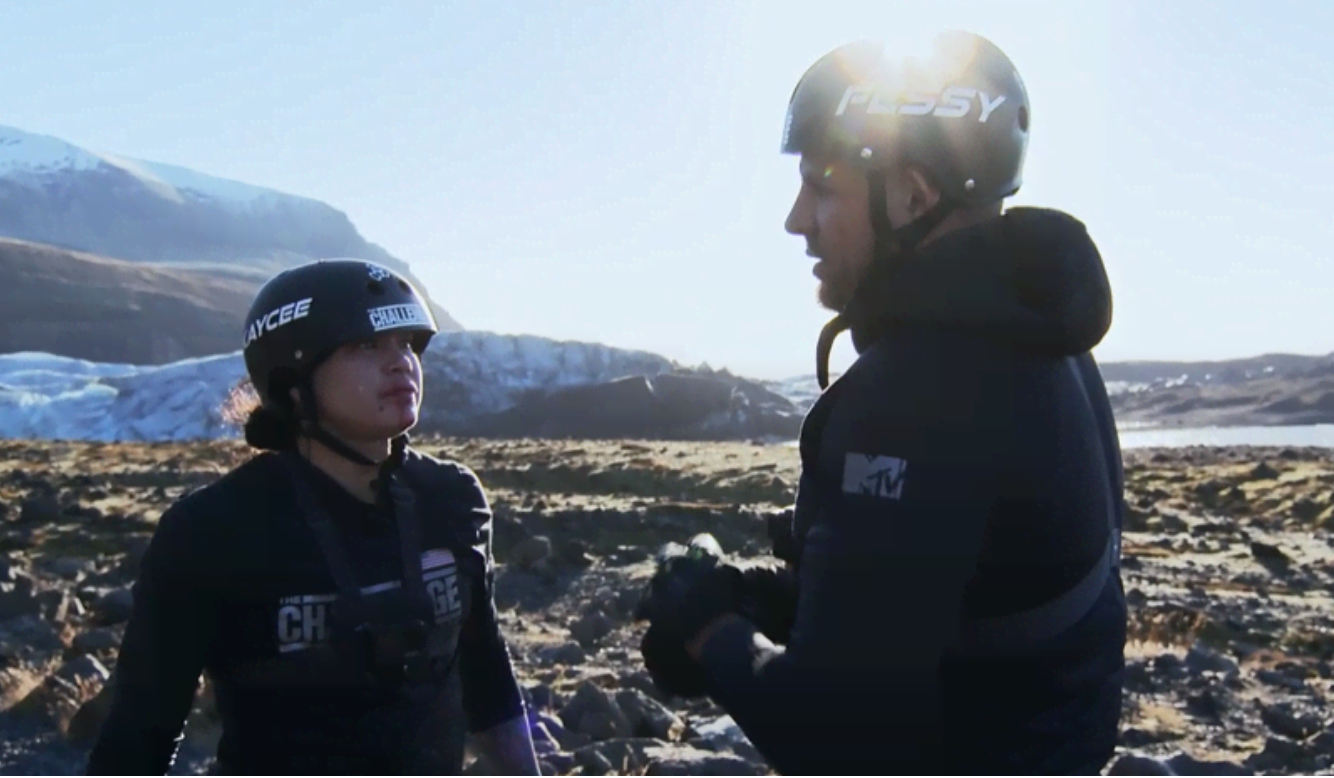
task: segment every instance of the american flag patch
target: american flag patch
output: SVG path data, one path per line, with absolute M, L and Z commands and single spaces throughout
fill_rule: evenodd
M 452 552 L 447 549 L 433 549 L 422 554 L 422 570 L 426 571 L 448 566 L 455 565 L 455 558 Z

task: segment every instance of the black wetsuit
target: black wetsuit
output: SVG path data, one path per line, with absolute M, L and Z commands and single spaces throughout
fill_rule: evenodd
M 425 597 L 420 597 L 439 649 L 434 671 L 423 679 L 387 686 L 370 683 L 329 649 L 337 632 L 332 606 L 338 588 L 316 537 L 300 509 L 292 474 L 300 472 L 314 501 L 330 520 L 367 606 L 390 608 L 403 590 L 404 569 L 394 510 L 386 500 L 374 506 L 359 501 L 322 472 L 292 455 L 261 454 L 213 484 L 183 497 L 164 514 L 142 564 L 134 592 L 134 608 L 116 664 L 113 706 L 89 760 L 89 773 L 163 774 L 169 767 L 202 670 L 211 676 L 223 730 L 217 756 L 221 773 L 456 774 L 462 769 L 464 732 L 485 730 L 525 713 L 508 652 L 499 631 L 492 597 L 491 512 L 481 485 L 468 468 L 408 450 L 404 468 L 415 493 Z
M 744 623 L 724 628 L 705 645 L 703 658 L 712 697 L 726 709 L 774 768 L 786 774 L 1096 773 L 1114 752 L 1121 706 L 1127 614 L 1119 573 L 1119 533 L 1124 509 L 1120 451 L 1104 384 L 1089 352 L 1110 327 L 1111 303 L 1105 268 L 1082 224 L 1059 212 L 1014 208 L 1004 217 L 941 237 L 895 271 L 872 282 L 879 315 L 853 327 L 859 359 L 813 406 L 801 433 L 802 472 L 793 523 L 799 550 L 794 622 L 784 648 L 752 643 Z

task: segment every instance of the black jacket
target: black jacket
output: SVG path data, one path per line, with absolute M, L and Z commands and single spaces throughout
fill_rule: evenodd
M 462 766 L 465 730 L 480 731 L 523 714 L 521 699 L 492 600 L 491 513 L 481 485 L 468 468 L 408 450 L 404 467 L 417 489 L 422 575 L 442 646 L 441 670 L 428 680 L 391 689 L 375 687 L 331 660 L 336 583 L 297 500 L 289 465 L 295 461 L 315 503 L 331 520 L 366 603 L 384 608 L 402 588 L 403 568 L 393 509 L 361 503 L 308 462 L 262 453 L 217 481 L 182 498 L 163 514 L 133 590 L 134 606 L 116 664 L 112 708 L 89 759 L 88 773 L 164 774 L 169 767 L 202 670 L 211 676 L 223 730 L 217 756 L 223 774 L 459 773 Z
M 947 234 L 889 273 L 870 279 L 877 316 L 852 328 L 859 359 L 816 401 L 801 430 L 802 473 L 793 520 L 799 549 L 795 621 L 785 647 L 751 642 L 744 623 L 718 632 L 705 646 L 703 658 L 713 698 L 726 709 L 773 766 L 783 773 L 1096 773 L 1114 752 L 1120 712 L 1127 616 L 1119 572 L 1119 532 L 1123 513 L 1121 459 L 1112 415 L 1099 372 L 1089 353 L 1110 326 L 1110 290 L 1100 256 L 1081 223 L 1059 212 L 1021 208 L 981 225 Z

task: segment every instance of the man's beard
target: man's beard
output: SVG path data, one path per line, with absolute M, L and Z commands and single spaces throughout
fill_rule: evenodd
M 855 289 L 854 279 L 848 277 L 846 270 L 838 272 L 829 273 L 826 277 L 819 280 L 816 294 L 819 305 L 836 313 L 842 311 L 850 301 Z

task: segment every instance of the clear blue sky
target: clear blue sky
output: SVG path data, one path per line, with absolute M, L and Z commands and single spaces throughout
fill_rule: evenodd
M 1143 0 L 1012 2 L 673 0 L 669 2 L 193 2 L 6 0 L 0 7 L 4 44 L 0 122 L 104 151 L 166 162 L 320 199 L 348 213 L 363 235 L 412 264 L 437 299 L 469 328 L 606 342 L 768 378 L 813 372 L 814 338 L 828 315 L 814 303 L 815 284 L 802 240 L 785 235 L 781 226 L 797 186 L 796 159 L 777 154 L 785 103 L 797 78 L 815 58 L 846 40 L 915 28 L 964 27 L 992 37 L 1017 62 L 1035 107 L 1025 189 L 1013 202 L 1061 207 L 1085 220 L 1102 249 L 1114 284 L 1116 319 L 1099 358 L 1220 358 L 1281 350 L 1305 353 L 1334 352 L 1334 150 L 1334 3 Z M 834 355 L 836 371 L 852 357 L 845 335 Z

